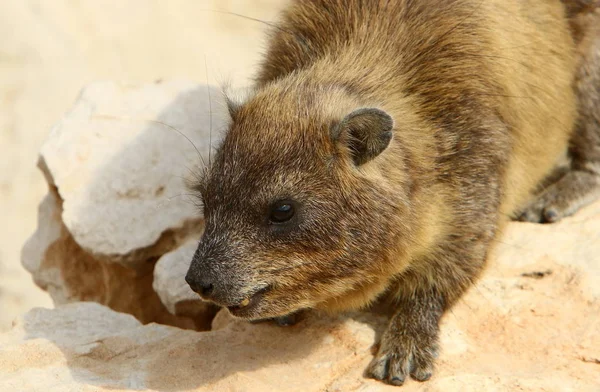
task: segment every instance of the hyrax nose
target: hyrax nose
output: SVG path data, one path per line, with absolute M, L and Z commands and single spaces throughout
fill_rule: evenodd
M 213 283 L 207 277 L 196 274 L 192 274 L 188 272 L 186 275 L 185 279 L 188 284 L 193 291 L 208 299 L 213 291 L 214 287 Z

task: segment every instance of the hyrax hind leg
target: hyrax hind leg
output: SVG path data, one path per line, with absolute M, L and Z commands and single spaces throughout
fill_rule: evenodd
M 538 222 L 555 222 L 574 213 L 582 207 L 600 198 L 600 1 L 596 1 L 596 9 L 591 11 L 582 11 L 586 15 L 573 15 L 572 25 L 578 46 L 580 61 L 575 86 L 578 102 L 578 119 L 569 149 L 570 161 L 570 167 L 563 176 L 543 191 L 534 202 L 528 205 L 520 217 L 521 221 Z

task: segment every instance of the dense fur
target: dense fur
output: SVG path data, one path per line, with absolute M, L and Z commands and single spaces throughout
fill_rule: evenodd
M 308 307 L 335 311 L 363 307 L 384 295 L 398 304 L 368 374 L 398 385 L 410 374 L 420 381 L 430 377 L 437 349 L 438 319 L 478 277 L 505 221 L 530 202 L 537 186 L 565 155 L 576 117 L 576 102 L 572 85 L 576 71 L 576 54 L 563 3 L 558 0 L 380 0 L 314 0 L 294 2 L 284 13 L 273 34 L 253 92 L 246 102 L 231 105 L 232 123 L 203 181 L 197 186 L 204 203 L 206 229 L 186 278 L 194 289 L 243 318 L 254 319 L 283 316 Z M 289 199 L 297 211 L 287 224 L 273 224 L 267 219 L 273 202 Z

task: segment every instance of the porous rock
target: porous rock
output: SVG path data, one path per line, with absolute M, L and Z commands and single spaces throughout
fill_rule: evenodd
M 210 315 L 216 313 L 217 307 L 201 300 L 197 294 L 191 290 L 184 278 L 191 262 L 194 253 L 198 245 L 198 241 L 195 237 L 188 241 L 176 249 L 163 255 L 155 265 L 154 272 L 153 289 L 158 295 L 161 301 L 172 315 L 188 317 L 197 321 L 199 329 L 209 329 L 210 325 Z
M 204 329 L 212 317 L 213 309 L 203 317 L 203 311 L 194 306 L 193 318 L 176 316 L 168 311 L 152 288 L 154 264 L 161 256 L 177 248 L 191 238 L 199 238 L 202 229 L 203 219 L 188 186 L 209 158 L 210 143 L 218 141 L 219 131 L 226 120 L 220 92 L 213 87 L 185 82 L 156 83 L 140 86 L 127 86 L 109 82 L 97 82 L 84 89 L 71 111 L 54 127 L 40 153 L 39 166 L 49 183 L 49 193 L 39 207 L 38 229 L 23 247 L 22 263 L 32 274 L 37 284 L 49 292 L 56 304 L 78 301 L 95 301 L 134 315 L 144 323 L 153 321 L 185 327 Z
M 247 391 L 286 390 L 309 391 L 326 388 L 332 375 L 344 372 L 366 358 L 363 352 L 367 352 L 375 334 L 367 323 L 349 319 L 306 319 L 301 326 L 282 329 L 270 324 L 251 324 L 231 319 L 223 314 L 220 329 L 209 332 L 194 332 L 156 324 L 142 325 L 131 316 L 117 313 L 95 303 L 77 303 L 59 307 L 55 310 L 35 309 L 18 322 L 12 331 L 0 337 L 0 386 L 5 390 L 82 391 L 136 390 L 185 391 Z M 313 377 L 306 377 L 306 372 L 314 373 Z
M 181 82 L 162 83 L 131 87 L 101 81 L 85 88 L 73 108 L 51 132 L 48 139 L 41 149 L 40 165 L 50 184 L 56 188 L 63 203 L 62 221 L 75 240 L 82 248 L 96 256 L 135 264 L 146 258 L 164 254 L 163 249 L 172 249 L 171 242 L 178 240 L 164 237 L 176 237 L 179 231 L 193 231 L 200 217 L 198 209 L 189 199 L 186 180 L 208 157 L 212 128 L 221 128 L 223 123 L 222 112 L 209 113 L 209 95 L 215 99 L 221 96 L 213 87 Z

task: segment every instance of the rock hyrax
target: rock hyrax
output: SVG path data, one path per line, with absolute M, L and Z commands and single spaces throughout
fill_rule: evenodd
M 203 297 L 229 309 L 234 316 L 250 320 L 281 317 L 309 307 L 335 311 L 365 307 L 381 298 L 392 298 L 396 308 L 366 374 L 398 386 L 409 376 L 419 381 L 430 379 L 438 349 L 438 325 L 441 317 L 478 278 L 505 222 L 511 217 L 537 221 L 556 221 L 598 196 L 600 164 L 600 95 L 598 18 L 587 25 L 576 18 L 597 17 L 592 2 L 547 0 L 296 0 L 285 10 L 272 35 L 252 93 L 244 102 L 228 102 L 232 121 L 197 189 L 203 201 L 206 228 L 185 280 Z M 538 195 L 540 187 L 568 151 L 572 160 L 560 179 Z

